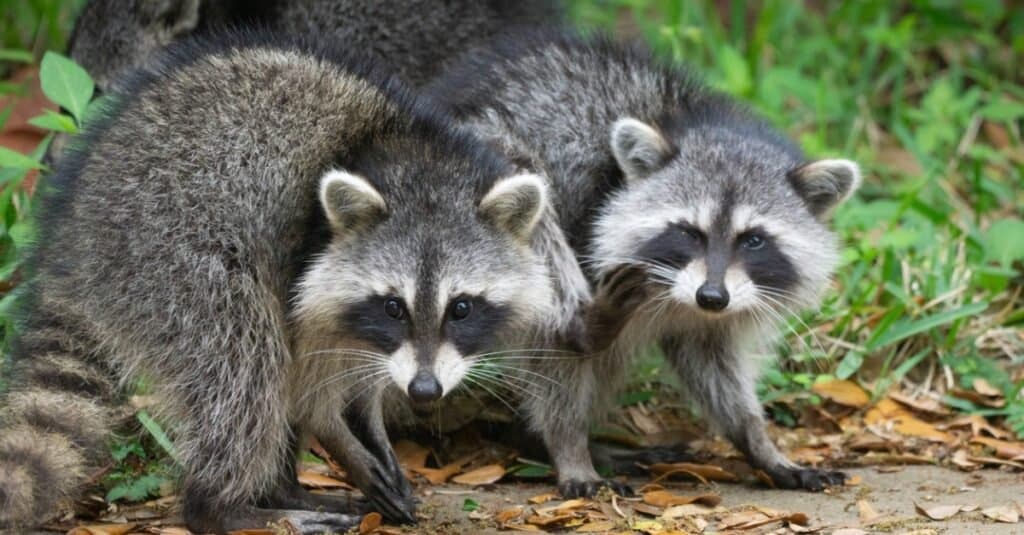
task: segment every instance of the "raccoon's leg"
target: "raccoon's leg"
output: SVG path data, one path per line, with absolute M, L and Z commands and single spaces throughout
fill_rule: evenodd
M 663 341 L 662 347 L 666 357 L 673 364 L 692 398 L 700 407 L 705 418 L 720 430 L 744 455 L 753 467 L 765 471 L 779 488 L 820 491 L 828 486 L 843 484 L 846 478 L 843 473 L 804 468 L 789 461 L 776 447 L 766 432 L 762 406 L 756 396 L 756 375 L 750 367 L 753 361 L 727 345 L 736 342 L 728 336 L 703 333 L 685 339 L 671 338 Z
M 301 434 L 294 426 L 290 450 L 282 463 L 279 479 L 272 490 L 265 497 L 258 501 L 258 506 L 269 509 L 282 509 L 320 511 L 353 514 L 364 514 L 372 510 L 368 501 L 363 498 L 358 498 L 347 493 L 343 495 L 331 495 L 315 494 L 308 491 L 299 484 L 296 465 L 301 445 Z
M 531 393 L 523 396 L 522 403 L 531 428 L 541 436 L 558 476 L 558 491 L 567 498 L 594 496 L 603 486 L 609 488 L 615 493 L 628 496 L 634 493 L 626 484 L 604 478 L 598 474 L 594 467 L 589 448 L 589 431 L 592 413 L 598 393 L 592 361 L 588 360 L 554 358 L 535 367 L 532 372 L 546 377 L 524 376 L 531 383 L 528 387 Z
M 369 500 L 372 507 L 380 512 L 390 521 L 402 523 L 416 523 L 415 506 L 410 484 L 402 472 L 392 449 L 386 438 L 386 434 L 379 410 L 375 415 L 373 411 L 359 418 L 351 417 L 360 429 L 360 434 L 371 439 L 369 448 L 382 453 L 380 458 L 361 441 L 349 426 L 344 416 L 338 415 L 328 422 L 316 422 L 310 427 L 326 450 L 343 464 L 355 484 Z M 383 442 L 375 442 L 382 436 Z
M 413 493 L 412 485 L 407 478 L 398 460 L 387 432 L 384 414 L 384 406 L 381 398 L 382 392 L 364 395 L 348 406 L 345 417 L 353 433 L 360 442 L 373 454 L 389 473 L 390 480 L 400 487 L 404 495 L 411 498 Z

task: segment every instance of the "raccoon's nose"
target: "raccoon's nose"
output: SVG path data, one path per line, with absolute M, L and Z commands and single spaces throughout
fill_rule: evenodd
M 725 287 L 717 284 L 705 283 L 697 290 L 696 299 L 699 306 L 705 310 L 716 311 L 720 311 L 726 308 L 729 302 L 729 295 Z
M 442 387 L 438 380 L 430 372 L 420 370 L 410 383 L 408 387 L 408 394 L 411 399 L 418 403 L 424 403 L 434 401 L 440 398 L 442 394 Z

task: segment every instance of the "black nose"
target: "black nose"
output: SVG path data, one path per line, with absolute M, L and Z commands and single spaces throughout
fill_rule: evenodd
M 440 398 L 442 394 L 442 386 L 432 374 L 426 371 L 420 370 L 410 383 L 408 387 L 408 394 L 411 399 L 418 403 L 424 403 L 434 401 Z
M 715 284 L 705 283 L 697 290 L 696 299 L 699 306 L 705 310 L 720 311 L 726 308 L 729 302 L 729 295 L 727 291 L 723 286 Z

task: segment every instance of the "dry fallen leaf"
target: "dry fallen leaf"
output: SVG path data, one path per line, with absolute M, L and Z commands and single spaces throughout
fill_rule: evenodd
M 1024 443 L 1018 442 L 1011 442 L 985 437 L 975 437 L 970 440 L 971 443 L 981 444 L 989 447 L 995 450 L 997 456 L 1004 459 L 1015 459 L 1024 456 Z
M 973 390 L 984 396 L 991 397 L 1001 397 L 1003 393 L 984 379 L 979 377 L 973 380 L 972 384 Z
M 546 493 L 534 496 L 528 499 L 528 502 L 532 504 L 542 504 L 552 500 L 558 497 L 558 494 L 554 493 Z
M 107 524 L 103 525 L 99 525 L 83 526 L 77 527 L 69 531 L 67 535 L 123 535 L 131 531 L 135 526 L 135 524 Z
M 322 474 L 308 470 L 303 470 L 298 475 L 298 480 L 303 486 L 321 489 L 336 489 L 340 488 L 349 489 L 353 489 L 353 487 L 344 482 Z
M 899 392 L 891 392 L 888 397 L 917 411 L 927 413 L 933 416 L 948 416 L 954 413 L 948 407 L 940 403 L 938 399 L 931 397 L 927 394 L 917 397 L 912 397 Z
M 738 477 L 718 466 L 712 465 L 688 463 L 658 463 L 650 465 L 649 470 L 657 476 L 653 482 L 656 482 L 674 475 L 684 474 L 693 476 L 705 483 L 709 481 L 724 481 L 733 482 L 738 481 Z
M 524 510 L 524 506 L 515 506 L 515 507 L 503 510 L 497 513 L 493 519 L 500 524 L 505 524 L 520 517 Z
M 580 533 L 603 533 L 608 532 L 614 529 L 616 525 L 614 521 L 600 521 L 598 522 L 593 522 L 585 524 L 576 529 L 575 532 Z
M 668 491 L 661 490 L 644 493 L 642 497 L 644 503 L 658 507 L 665 508 L 678 505 L 682 505 L 694 503 L 700 503 L 712 507 L 717 506 L 721 501 L 721 497 L 716 494 L 705 494 L 685 496 L 672 493 Z
M 932 424 L 922 421 L 891 399 L 883 399 L 865 414 L 864 421 L 870 425 L 883 425 L 891 423 L 895 431 L 903 435 L 926 439 L 930 441 L 948 443 L 953 442 L 956 437 L 938 430 Z
M 501 465 L 495 464 L 490 464 L 456 476 L 451 480 L 455 483 L 467 485 L 485 485 L 494 483 L 501 479 L 505 474 L 505 469 Z
M 1003 523 L 1017 523 L 1020 519 L 1020 511 L 1016 506 L 1006 505 L 987 508 L 982 510 L 981 513 L 988 518 Z
M 870 398 L 866 391 L 855 383 L 845 380 L 832 380 L 815 383 L 811 388 L 812 392 L 841 405 L 856 408 L 862 408 L 868 405 Z
M 722 509 L 722 508 L 709 507 L 697 504 L 686 504 L 669 507 L 665 509 L 661 516 L 663 519 L 675 519 L 685 517 L 691 517 L 710 514 Z
M 382 514 L 375 512 L 370 512 L 363 517 L 358 528 L 358 533 L 361 535 L 366 535 L 375 531 L 381 526 L 382 520 Z
M 964 507 L 963 505 L 940 505 L 926 508 L 923 506 L 915 502 L 915 508 L 918 513 L 933 520 L 945 520 L 950 518 L 961 512 Z
M 526 521 L 530 524 L 544 527 L 567 522 L 574 519 L 575 515 L 571 513 L 566 513 L 558 515 L 549 515 L 547 516 L 538 514 L 530 516 Z
M 881 516 L 867 500 L 858 500 L 857 503 L 859 521 L 863 525 L 868 525 L 879 518 Z
M 855 528 L 841 528 L 833 531 L 831 535 L 869 535 L 867 531 Z
M 470 454 L 458 459 L 438 469 L 422 467 L 416 468 L 411 468 L 411 471 L 422 476 L 432 484 L 439 485 L 444 483 L 453 476 L 458 473 L 461 469 L 475 458 L 477 454 Z
M 430 454 L 430 450 L 420 445 L 408 440 L 401 440 L 394 444 L 394 452 L 401 466 L 409 470 L 413 468 L 422 468 L 426 466 L 426 462 Z
M 572 499 L 563 502 L 557 505 L 543 508 L 538 508 L 534 511 L 541 515 L 546 515 L 554 513 L 560 513 L 577 509 L 590 505 L 591 501 L 584 499 Z

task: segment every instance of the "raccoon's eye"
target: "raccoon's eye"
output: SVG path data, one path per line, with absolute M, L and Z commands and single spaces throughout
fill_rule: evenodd
M 464 319 L 469 316 L 472 310 L 472 304 L 469 300 L 461 299 L 453 303 L 450 314 L 452 319 L 457 321 Z
M 404 308 L 397 298 L 388 298 L 384 305 L 384 310 L 387 315 L 392 318 L 398 320 L 402 319 L 404 316 Z
M 766 240 L 761 236 L 757 234 L 749 234 L 742 238 L 741 239 L 741 243 L 743 247 L 749 250 L 757 250 L 763 248 L 766 242 Z

